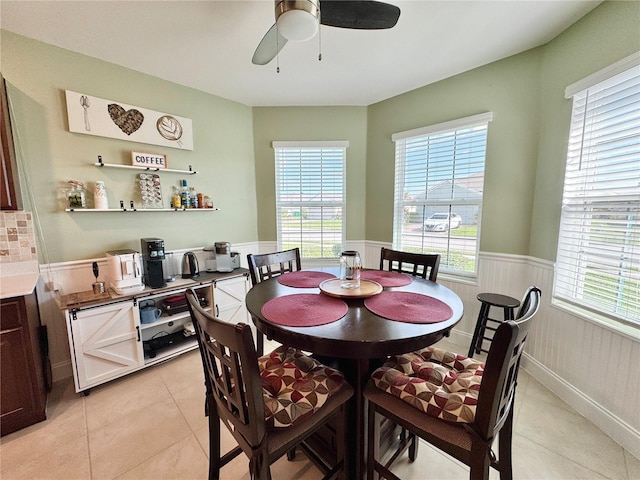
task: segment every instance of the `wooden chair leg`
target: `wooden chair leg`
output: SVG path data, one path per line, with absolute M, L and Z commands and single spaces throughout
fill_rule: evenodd
M 260 356 L 264 355 L 264 334 L 259 331 L 256 331 L 256 351 L 258 356 Z
M 287 454 L 287 459 L 288 461 L 292 461 L 295 459 L 296 453 L 296 448 L 294 447 L 288 451 Z
M 349 471 L 349 459 L 346 452 L 347 448 L 346 441 L 346 426 L 348 422 L 348 411 L 347 406 L 343 404 L 340 408 L 337 416 L 336 417 L 336 460 L 338 464 L 342 463 L 342 467 L 338 476 L 338 480 L 349 480 L 347 474 Z
M 416 435 L 412 434 L 409 435 L 412 435 L 411 443 L 409 447 L 409 458 L 410 462 L 414 462 L 417 457 L 418 451 L 419 439 Z
M 270 467 L 268 460 L 266 457 L 266 452 L 256 453 L 251 459 L 249 468 L 250 472 L 250 476 L 251 480 L 271 480 L 271 476 Z
M 513 476 L 512 465 L 512 437 L 513 415 L 513 410 L 514 406 L 512 406 L 505 423 L 500 431 L 498 439 L 499 466 L 500 478 L 502 480 L 512 480 Z
M 221 464 L 220 460 L 221 456 L 220 424 L 220 420 L 215 410 L 215 405 L 212 410 L 210 408 L 208 413 L 209 427 L 209 480 L 219 480 Z M 208 403 L 213 404 L 214 400 L 209 398 Z
M 489 453 L 490 447 L 489 447 L 478 441 L 474 441 L 471 450 L 471 464 L 469 465 L 470 469 L 470 480 L 489 480 L 489 473 L 491 462 Z
M 368 402 L 368 422 L 367 455 L 366 476 L 367 480 L 374 480 L 374 468 L 378 458 L 380 437 L 379 430 L 379 424 L 376 418 L 376 414 L 375 405 L 370 401 Z

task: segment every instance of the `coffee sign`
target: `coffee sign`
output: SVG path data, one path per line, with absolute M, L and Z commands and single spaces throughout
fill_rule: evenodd
M 166 155 L 161 155 L 157 154 L 149 153 L 138 152 L 132 151 L 132 166 L 151 168 L 149 169 L 164 169 L 168 167 Z

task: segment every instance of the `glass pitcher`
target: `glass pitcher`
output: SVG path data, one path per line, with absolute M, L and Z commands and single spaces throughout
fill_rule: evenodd
M 359 253 L 356 251 L 345 251 L 341 253 L 340 262 L 340 284 L 341 288 L 354 289 L 360 287 L 361 261 Z

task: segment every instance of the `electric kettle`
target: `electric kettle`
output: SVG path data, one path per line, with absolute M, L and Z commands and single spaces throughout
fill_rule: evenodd
M 195 278 L 199 277 L 199 272 L 198 261 L 195 253 L 191 252 L 187 252 L 183 254 L 182 267 L 182 278 Z

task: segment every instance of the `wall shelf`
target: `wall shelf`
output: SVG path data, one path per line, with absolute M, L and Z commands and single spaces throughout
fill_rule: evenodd
M 103 209 L 81 208 L 66 208 L 65 211 L 74 213 L 79 212 L 152 212 L 195 212 L 218 211 L 221 209 L 217 208 L 121 208 Z
M 105 167 L 112 168 L 129 169 L 136 170 L 149 171 L 161 173 L 161 172 L 176 173 L 191 175 L 197 174 L 197 171 L 193 170 L 190 164 L 188 170 L 161 168 L 147 167 L 131 165 L 113 164 L 106 163 L 102 162 L 101 156 L 99 156 L 98 161 L 94 165 L 97 167 Z

